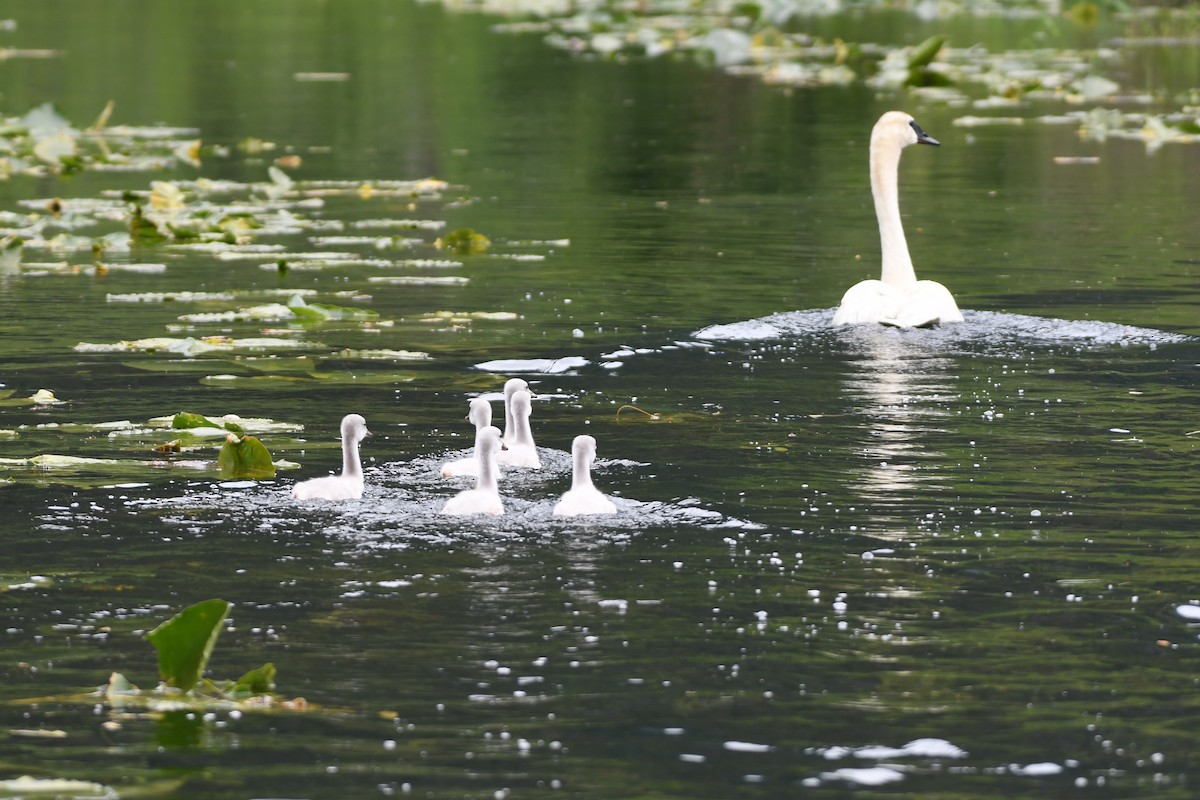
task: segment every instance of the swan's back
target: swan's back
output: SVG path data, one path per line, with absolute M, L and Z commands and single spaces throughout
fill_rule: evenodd
M 364 489 L 364 481 L 361 476 L 353 477 L 337 475 L 311 479 L 294 485 L 292 489 L 293 498 L 299 500 L 319 500 L 340 501 L 361 499 Z

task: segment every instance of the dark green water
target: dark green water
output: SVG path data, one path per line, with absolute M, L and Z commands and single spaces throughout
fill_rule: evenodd
M 82 128 L 113 98 L 113 124 L 182 126 L 231 153 L 148 173 L 97 173 L 0 181 L 0 211 L 199 177 L 261 183 L 277 155 L 299 154 L 296 181 L 448 180 L 441 199 L 343 195 L 292 212 L 310 221 L 428 218 L 487 233 L 494 249 L 451 270 L 345 267 L 287 273 L 180 249 L 140 249 L 110 261 L 166 263 L 165 273 L 47 274 L 20 268 L 0 274 L 0 382 L 20 398 L 49 387 L 64 405 L 0 407 L 0 458 L 54 454 L 149 460 L 145 442 L 43 424 L 146 420 L 185 409 L 298 422 L 306 432 L 262 436 L 274 454 L 302 464 L 273 482 L 221 484 L 211 472 L 180 469 L 6 469 L 4 486 L 0 774 L 93 780 L 126 797 L 842 797 L 1191 797 L 1200 778 L 1195 626 L 1175 610 L 1196 600 L 1197 404 L 1196 145 L 1169 145 L 1150 156 L 1138 142 L 1084 143 L 1066 126 L 955 128 L 958 109 L 858 86 L 787 92 L 680 61 L 619 64 L 577 61 L 528 37 L 492 35 L 488 20 L 405 3 L 92 4 L 28 2 L 6 8 L 13 47 L 61 49 L 60 58 L 0 61 L 0 112 L 13 117 L 47 101 Z M 874 274 L 878 247 L 866 176 L 866 141 L 875 118 L 903 106 L 944 144 L 905 153 L 901 198 L 917 271 L 952 287 L 968 322 L 936 331 L 828 330 L 825 321 L 847 285 Z M 222 678 L 274 661 L 281 696 L 306 698 L 307 711 L 131 714 L 87 694 L 118 670 L 145 689 L 156 683 L 155 655 L 141 634 L 188 604 L 213 596 L 235 605 L 209 666 Z M 456 489 L 434 475 L 448 453 L 469 446 L 466 399 L 504 383 L 478 363 L 571 356 L 589 363 L 561 374 L 526 374 L 538 393 L 533 426 L 548 467 L 502 485 L 509 511 L 501 520 L 445 520 L 435 512 Z M 316 300 L 375 309 L 389 328 L 335 322 L 304 330 L 308 360 L 77 352 L 75 345 L 166 336 L 254 336 L 278 323 L 183 324 L 179 315 L 265 302 L 109 303 L 110 293 L 317 289 Z M 366 499 L 340 506 L 298 505 L 290 483 L 335 467 L 337 419 L 353 410 L 368 418 Z M 598 486 L 619 497 L 618 516 L 583 524 L 552 519 L 549 509 L 570 481 L 564 449 L 582 431 L 599 439 Z M 425 350 L 429 361 L 374 363 L 339 354 L 344 348 Z M 264 238 L 295 251 L 343 249 L 378 258 L 371 246 L 324 247 L 297 233 Z M 387 284 L 369 278 L 403 274 L 466 276 L 466 285 Z M 434 311 L 515 313 L 518 318 L 429 322 Z M 277 143 L 265 156 L 236 148 L 247 136 Z M 345 81 L 296 81 L 302 72 L 349 72 Z M 629 402 L 670 420 L 650 423 L 617 408 Z M 800 309 L 763 325 L 698 331 Z M 26 249 L 25 261 L 92 260 Z M 1099 164 L 1054 164 L 1054 156 L 1100 156 Z M 438 257 L 426 244 L 383 258 Z

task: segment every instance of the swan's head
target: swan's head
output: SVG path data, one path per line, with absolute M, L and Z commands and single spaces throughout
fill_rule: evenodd
M 504 393 L 506 400 L 509 400 L 516 391 L 524 390 L 529 392 L 529 385 L 524 379 L 518 378 L 511 378 L 504 384 Z
M 478 430 L 476 437 L 476 444 L 477 456 L 485 458 L 490 455 L 494 455 L 502 449 L 502 435 L 499 429 L 493 426 L 486 426 Z
M 591 462 L 595 457 L 597 444 L 595 438 L 589 435 L 583 434 L 575 437 L 572 446 L 572 451 L 577 458 L 582 457 Z
M 910 114 L 900 111 L 891 111 L 884 114 L 878 121 L 872 130 L 871 143 L 872 149 L 884 145 L 891 145 L 898 150 L 913 144 L 926 144 L 936 146 L 940 144 L 937 140 L 926 134 Z
M 511 398 L 511 407 L 515 419 L 527 417 L 531 414 L 531 403 L 532 397 L 531 393 L 525 390 L 519 390 L 514 392 Z
M 477 397 L 470 402 L 467 420 L 473 424 L 477 429 L 491 425 L 492 410 L 490 402 L 483 397 Z
M 371 436 L 371 432 L 367 429 L 365 420 L 361 415 L 355 414 L 351 414 L 344 417 L 341 424 L 341 436 L 344 441 L 351 441 L 360 442 L 365 438 Z

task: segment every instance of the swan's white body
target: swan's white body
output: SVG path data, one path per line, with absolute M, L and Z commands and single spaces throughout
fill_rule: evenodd
M 534 441 L 529 420 L 531 412 L 531 394 L 527 391 L 522 389 L 514 392 L 506 406 L 506 411 L 511 413 L 513 432 L 512 439 L 505 439 L 506 450 L 499 453 L 498 463 L 505 465 L 526 468 L 541 469 L 541 462 Z
M 467 419 L 475 426 L 476 434 L 480 430 L 491 425 L 492 411 L 490 402 L 482 397 L 476 397 L 470 403 Z M 445 463 L 441 471 L 442 477 L 477 477 L 479 461 L 475 456 Z M 497 473 L 498 478 L 503 477 Z
M 515 441 L 516 429 L 512 411 L 512 397 L 515 392 L 523 390 L 529 392 L 529 385 L 525 380 L 518 378 L 511 378 L 504 384 L 505 423 L 503 441 L 505 445 L 510 445 Z
M 343 456 L 343 466 L 341 474 L 307 480 L 294 485 L 292 491 L 293 498 L 301 500 L 318 499 L 337 501 L 361 499 L 364 489 L 364 482 L 359 453 L 360 442 L 371 434 L 366 426 L 365 419 L 357 414 L 351 414 L 344 417 L 341 424 L 341 432 Z
M 596 450 L 596 440 L 588 435 L 579 435 L 573 440 L 572 451 L 574 461 L 572 487 L 564 494 L 553 510 L 553 516 L 571 516 L 601 514 L 616 514 L 616 508 L 610 499 L 594 487 L 590 473 Z
M 501 445 L 501 432 L 491 425 L 479 429 L 476 435 L 475 456 L 479 462 L 476 488 L 462 491 L 446 503 L 441 513 L 448 515 L 474 515 L 478 514 L 497 515 L 503 514 L 503 504 L 498 491 L 496 457 Z
M 871 183 L 882 248 L 881 280 L 864 280 L 847 290 L 831 324 L 838 325 L 873 322 L 902 327 L 918 327 L 964 320 L 952 294 L 940 283 L 928 280 L 917 280 L 907 245 L 900 215 L 898 196 L 898 169 L 902 148 L 912 144 L 940 144 L 923 132 L 910 115 L 895 110 L 884 114 L 873 128 L 870 146 L 870 169 Z

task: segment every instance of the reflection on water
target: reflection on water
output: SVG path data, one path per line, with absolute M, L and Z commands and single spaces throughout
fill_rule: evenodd
M 865 463 L 862 476 L 856 487 L 868 503 L 872 516 L 881 523 L 885 522 L 890 500 L 903 499 L 904 506 L 922 482 L 930 483 L 927 491 L 935 491 L 947 482 L 947 477 L 938 473 L 937 464 L 943 455 L 924 435 L 945 424 L 950 401 L 956 399 L 953 386 L 955 362 L 919 336 L 912 336 L 910 332 L 876 326 L 859 326 L 851 340 L 852 352 L 844 385 L 848 397 L 857 401 L 857 411 L 866 421 L 862 451 Z

